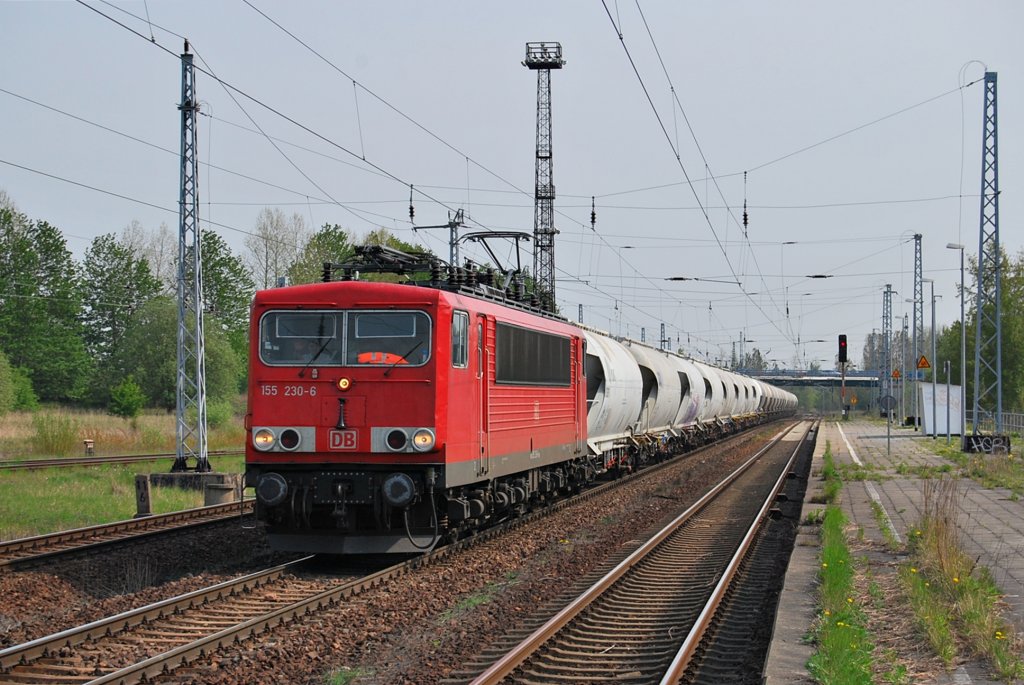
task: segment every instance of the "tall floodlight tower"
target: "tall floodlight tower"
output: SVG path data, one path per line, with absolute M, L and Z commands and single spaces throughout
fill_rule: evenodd
M 553 219 L 555 192 L 552 161 L 552 136 L 550 74 L 552 69 L 561 69 L 564 64 L 561 45 L 556 42 L 531 42 L 526 44 L 526 58 L 522 64 L 537 73 L 536 166 L 534 242 L 534 268 L 535 288 L 542 307 L 547 310 L 554 312 L 556 308 L 554 238 L 557 233 Z
M 195 92 L 193 58 L 186 40 L 182 60 L 182 91 L 179 109 L 181 113 L 181 165 L 179 211 L 179 237 L 177 287 L 178 310 L 176 404 L 176 457 L 172 472 L 187 471 L 190 456 L 196 459 L 196 472 L 206 472 L 212 470 L 208 460 L 202 272 L 200 229 L 198 222 L 198 172 L 196 123 L 199 107 Z
M 914 424 L 916 432 L 920 423 L 920 412 L 917 382 L 919 378 L 919 372 L 917 366 L 919 358 L 919 344 L 923 344 L 923 272 L 922 249 L 922 234 L 915 234 L 914 273 L 913 325 L 912 340 L 913 352 L 912 365 L 915 383 L 911 387 L 914 403 Z
M 1001 268 L 998 219 L 999 186 L 998 181 L 997 124 L 997 73 L 986 71 L 984 79 L 985 89 L 984 102 L 980 225 L 976 313 L 977 318 L 974 375 L 973 434 L 978 435 L 982 414 L 994 412 L 995 432 L 1000 435 L 1003 431 L 1001 360 Z
M 884 294 L 883 305 L 883 325 L 882 329 L 883 341 L 883 361 L 881 370 L 884 379 L 882 384 L 884 396 L 892 395 L 892 355 L 891 351 L 892 331 L 892 288 L 891 284 L 887 284 Z M 887 412 L 887 417 L 891 417 L 891 412 Z

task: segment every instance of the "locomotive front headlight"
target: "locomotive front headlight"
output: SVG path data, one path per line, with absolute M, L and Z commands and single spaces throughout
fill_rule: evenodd
M 341 391 L 347 391 L 351 386 L 351 381 L 348 377 L 343 377 L 338 380 L 336 384 L 337 388 Z
M 263 428 L 256 431 L 253 435 L 253 444 L 256 449 L 263 451 L 267 451 L 273 448 L 276 440 L 274 433 L 269 429 Z
M 435 436 L 432 430 L 425 428 L 420 428 L 413 434 L 412 443 L 414 449 L 421 452 L 424 452 L 432 449 L 435 443 Z

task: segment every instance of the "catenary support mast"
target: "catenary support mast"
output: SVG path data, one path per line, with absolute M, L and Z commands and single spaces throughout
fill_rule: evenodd
M 983 415 L 994 414 L 995 433 L 1003 433 L 1001 343 L 1001 266 L 998 217 L 999 187 L 998 180 L 997 73 L 986 72 L 984 78 L 984 102 L 980 223 L 976 315 L 976 335 L 974 377 L 973 434 L 977 435 Z
M 198 219 L 197 117 L 199 106 L 196 98 L 193 58 L 186 40 L 182 62 L 181 126 L 181 160 L 177 289 L 178 312 L 176 398 L 176 458 L 171 471 L 187 471 L 190 457 L 196 459 L 196 472 L 211 471 L 208 459 L 206 401 L 202 268 L 200 229 Z

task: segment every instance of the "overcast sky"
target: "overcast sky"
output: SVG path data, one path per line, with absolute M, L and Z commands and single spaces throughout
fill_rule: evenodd
M 410 231 L 408 183 L 413 185 L 416 224 L 442 224 L 450 211 L 463 207 L 472 220 L 465 230 L 532 230 L 537 76 L 522 66 L 526 41 L 561 41 L 566 66 L 551 75 L 559 305 L 564 313 L 611 332 L 656 342 L 661 324 L 694 357 L 728 358 L 737 339 L 790 367 L 796 356 L 832 364 L 837 333 L 848 333 L 855 362 L 865 335 L 882 326 L 882 291 L 892 283 L 895 331 L 911 308 L 914 232 L 923 234 L 925 277 L 934 277 L 939 326 L 958 319 L 959 256 L 945 244 L 963 242 L 972 256 L 978 249 L 983 83 L 957 88 L 998 71 L 1001 242 L 1009 253 L 1021 251 L 1022 97 L 1024 3 L 1014 0 L 982 2 L 634 2 L 281 2 L 232 0 L 120 2 L 0 2 L 6 56 L 0 67 L 0 185 L 26 215 L 58 225 L 79 258 L 93 238 L 138 220 L 149 229 L 177 223 L 181 35 L 190 38 L 199 64 L 238 92 L 199 72 L 201 213 L 239 254 L 263 207 L 298 213 L 313 227 L 334 222 L 361 234 L 380 226 L 447 257 L 447 231 Z M 750 217 L 746 238 L 739 224 L 745 197 Z M 596 197 L 596 231 L 590 226 L 591 196 Z M 708 280 L 670 283 L 674 275 Z

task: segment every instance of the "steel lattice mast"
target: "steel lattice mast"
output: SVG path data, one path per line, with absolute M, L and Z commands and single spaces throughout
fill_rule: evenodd
M 193 58 L 186 40 L 182 62 L 181 126 L 181 164 L 179 214 L 179 237 L 177 287 L 178 312 L 176 402 L 176 458 L 171 471 L 187 471 L 190 456 L 196 459 L 196 471 L 204 472 L 212 470 L 208 460 L 207 431 L 201 242 L 198 221 L 198 175 L 196 119 L 199 107 L 196 97 Z
M 918 388 L 917 383 L 920 373 L 917 366 L 920 357 L 919 344 L 923 344 L 924 340 L 923 307 L 923 272 L 922 249 L 922 234 L 915 234 L 914 273 L 913 318 L 912 344 L 913 350 L 911 366 L 915 383 L 910 387 L 913 396 L 914 418 L 915 431 L 921 425 Z
M 998 220 L 999 186 L 998 182 L 997 73 L 987 71 L 984 78 L 985 90 L 984 103 L 980 223 L 976 315 L 977 320 L 974 375 L 973 434 L 978 435 L 982 412 L 994 412 L 995 433 L 1003 433 L 1001 353 L 1001 261 Z
M 556 42 L 532 42 L 526 44 L 526 58 L 522 65 L 537 71 L 536 168 L 534 242 L 534 268 L 535 290 L 541 305 L 544 309 L 554 312 L 556 308 L 554 242 L 557 231 L 554 226 L 554 210 L 555 188 L 553 180 L 551 102 L 550 73 L 552 69 L 561 69 L 564 64 L 561 45 Z

